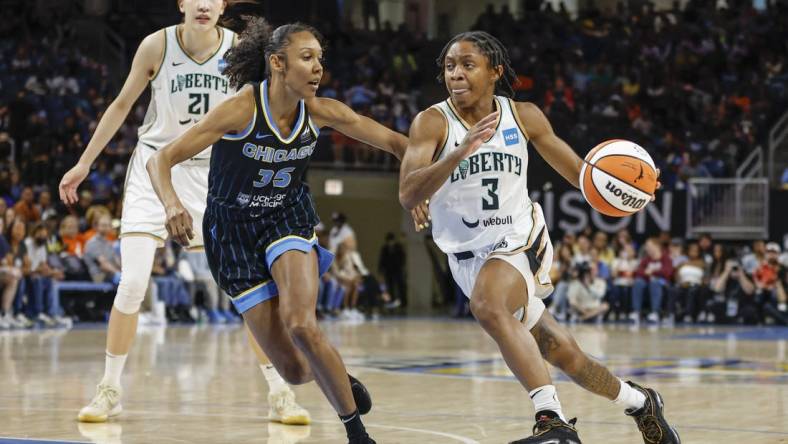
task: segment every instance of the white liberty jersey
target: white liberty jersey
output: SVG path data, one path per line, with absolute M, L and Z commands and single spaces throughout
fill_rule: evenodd
M 495 244 L 496 250 L 510 252 L 524 248 L 534 237 L 532 232 L 541 213 L 529 200 L 527 188 L 527 168 L 528 164 L 527 135 L 519 119 L 514 102 L 505 97 L 495 96 L 495 104 L 500 113 L 499 120 L 494 135 L 469 157 L 463 160 L 437 192 L 431 197 L 429 206 L 433 224 L 432 234 L 437 245 L 446 253 L 457 253 L 482 249 Z M 441 112 L 448 122 L 447 137 L 434 160 L 439 160 L 458 148 L 470 127 L 459 116 L 451 101 L 447 100 L 432 106 Z
M 223 56 L 227 50 L 231 48 L 235 39 L 235 32 L 216 26 L 221 35 L 221 44 L 215 53 L 201 64 L 197 62 L 189 56 L 183 48 L 177 32 L 177 25 L 164 28 L 165 36 L 164 54 L 159 70 L 151 81 L 151 99 L 143 122 L 138 131 L 139 142 L 155 149 L 160 149 L 180 135 L 205 116 L 208 111 L 236 92 L 230 88 L 228 80 L 222 73 L 224 66 Z M 210 158 L 210 146 L 194 158 Z

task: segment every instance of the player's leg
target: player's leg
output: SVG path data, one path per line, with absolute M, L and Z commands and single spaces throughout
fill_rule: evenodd
M 517 443 L 537 443 L 549 439 L 562 444 L 567 439 L 579 441 L 576 430 L 566 421 L 555 389 L 534 337 L 511 314 L 528 303 L 524 296 L 527 292 L 528 286 L 524 275 L 507 260 L 500 260 L 495 256 L 485 262 L 478 274 L 472 291 L 471 310 L 484 330 L 495 340 L 508 366 L 528 392 L 536 411 L 537 424 L 535 428 L 534 436 L 517 441 Z M 520 259 L 525 261 L 525 255 Z
M 345 366 L 338 352 L 330 343 L 318 325 L 315 312 L 316 306 L 319 270 L 318 265 L 318 256 L 315 249 L 310 248 L 308 252 L 292 250 L 283 253 L 272 261 L 271 272 L 279 292 L 279 314 L 293 342 L 308 360 L 316 381 L 339 416 L 345 426 L 350 442 L 371 443 L 359 415 L 368 411 L 368 406 L 360 405 L 358 393 L 353 393 L 361 388 L 356 381 L 349 379 Z M 269 355 L 275 363 L 275 356 Z M 351 390 L 351 383 L 355 386 Z
M 646 444 L 666 444 L 681 443 L 677 433 L 665 420 L 663 410 L 663 402 L 659 394 L 652 389 L 640 387 L 636 384 L 618 379 L 607 368 L 590 357 L 582 351 L 568 330 L 559 324 L 549 312 L 545 310 L 530 330 L 544 359 L 559 368 L 577 384 L 590 392 L 606 398 L 625 408 L 626 415 L 634 417 Z
M 149 281 L 156 249 L 161 241 L 149 236 L 139 236 L 129 235 L 121 238 L 121 277 L 110 315 L 107 335 L 105 365 L 105 373 L 97 388 L 97 393 L 89 405 L 79 411 L 78 420 L 85 422 L 104 422 L 110 417 L 120 414 L 122 410 L 120 399 L 122 393 L 120 379 L 128 354 L 136 334 L 139 309 L 145 296 Z
M 249 328 L 245 326 L 246 331 L 249 344 L 256 356 L 261 370 L 265 378 L 269 388 L 268 398 L 269 408 L 269 420 L 291 425 L 308 425 L 311 421 L 308 411 L 296 403 L 294 393 L 281 376 L 261 348 L 255 339 Z

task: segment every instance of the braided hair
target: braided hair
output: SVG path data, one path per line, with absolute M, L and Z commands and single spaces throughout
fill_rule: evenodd
M 461 33 L 452 38 L 443 48 L 439 56 L 436 60 L 436 63 L 439 68 L 439 73 L 437 79 L 442 85 L 445 81 L 445 58 L 450 47 L 455 43 L 463 41 L 467 41 L 473 43 L 482 53 L 488 60 L 490 66 L 494 68 L 498 66 L 503 66 L 503 74 L 496 83 L 496 92 L 508 97 L 512 97 L 514 93 L 513 87 L 517 82 L 516 74 L 511 65 L 511 61 L 507 50 L 501 42 L 497 38 L 486 32 L 482 31 L 471 31 Z
M 268 62 L 270 56 L 275 54 L 284 59 L 286 64 L 286 56 L 284 52 L 290 43 L 290 36 L 300 32 L 310 32 L 323 47 L 323 39 L 321 35 L 314 27 L 301 23 L 295 23 L 283 25 L 273 29 L 262 17 L 244 16 L 245 27 L 236 46 L 228 50 L 224 57 L 227 64 L 223 72 L 232 88 L 239 88 L 248 83 L 258 83 L 270 77 L 271 71 Z

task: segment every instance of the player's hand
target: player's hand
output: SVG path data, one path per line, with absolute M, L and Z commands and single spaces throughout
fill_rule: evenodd
M 61 180 L 59 186 L 59 198 L 67 205 L 75 205 L 78 201 L 77 189 L 87 176 L 89 172 L 89 165 L 85 165 L 81 163 L 78 163 L 66 173 Z
M 185 247 L 189 246 L 190 240 L 194 238 L 193 225 L 192 217 L 179 201 L 177 204 L 166 208 L 166 214 L 167 218 L 166 227 L 169 234 L 176 242 Z
M 480 146 L 494 134 L 499 114 L 499 111 L 494 111 L 483 118 L 470 129 L 463 140 L 460 144 L 459 149 L 463 159 L 474 153 Z
M 431 217 L 429 214 L 429 200 L 425 200 L 424 202 L 416 206 L 411 212 L 412 218 L 413 218 L 416 231 L 419 232 L 424 229 L 428 228 L 430 225 Z
M 656 170 L 657 178 L 657 180 L 655 192 L 651 197 L 651 202 L 654 202 L 656 199 L 656 191 L 658 191 L 662 188 L 662 184 L 659 180 L 659 178 L 661 174 L 661 171 L 658 167 Z

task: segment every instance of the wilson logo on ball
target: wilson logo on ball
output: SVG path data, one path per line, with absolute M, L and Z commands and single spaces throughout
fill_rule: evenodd
M 609 180 L 605 188 L 609 191 L 614 195 L 621 198 L 622 204 L 637 210 L 641 209 L 645 205 L 647 200 L 643 198 L 639 198 L 636 196 L 630 195 L 620 188 L 617 187 L 611 182 Z

